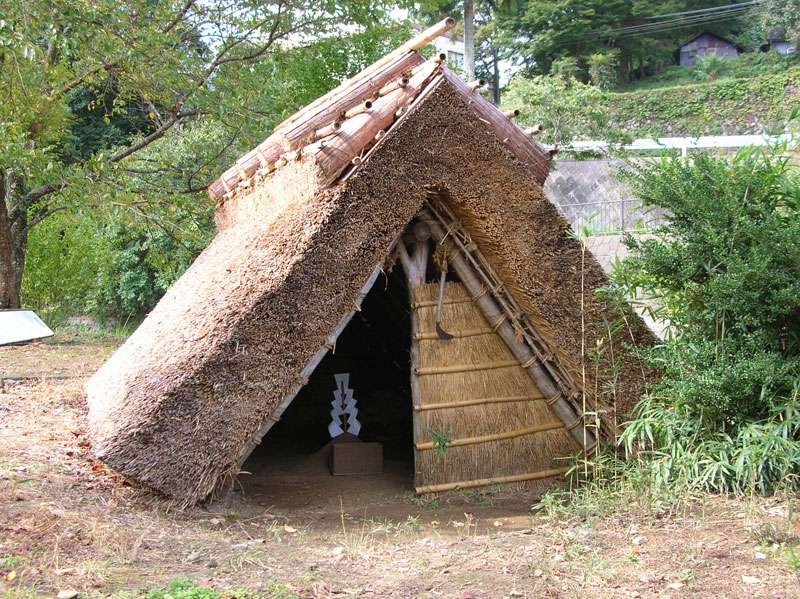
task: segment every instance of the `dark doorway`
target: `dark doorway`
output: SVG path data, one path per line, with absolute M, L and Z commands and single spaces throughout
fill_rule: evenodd
M 333 392 L 336 387 L 334 377 L 338 373 L 350 373 L 350 386 L 354 391 L 359 420 L 362 426 L 359 438 L 365 442 L 376 441 L 383 445 L 385 460 L 399 463 L 413 473 L 412 407 L 409 378 L 410 322 L 406 281 L 399 266 L 380 276 L 364 300 L 361 311 L 356 314 L 337 340 L 334 351 L 328 353 L 309 379 L 309 383 L 302 389 L 245 464 L 243 469 L 254 474 L 269 463 L 275 468 L 280 460 L 288 458 L 282 468 L 293 468 L 301 457 L 327 453 L 327 446 L 331 440 L 328 430 Z M 317 467 L 324 463 L 324 455 L 313 463 Z

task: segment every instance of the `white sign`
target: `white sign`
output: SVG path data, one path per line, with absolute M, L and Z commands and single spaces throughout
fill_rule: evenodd
M 23 342 L 46 337 L 53 336 L 53 332 L 33 311 L 25 310 L 0 310 L 0 345 Z

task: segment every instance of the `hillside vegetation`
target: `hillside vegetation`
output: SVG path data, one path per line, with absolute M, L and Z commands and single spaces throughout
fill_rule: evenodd
M 770 131 L 781 122 L 797 103 L 800 90 L 800 55 L 780 56 L 773 52 L 742 55 L 738 59 L 724 61 L 711 76 L 700 67 L 670 67 L 638 82 L 607 90 L 581 82 L 572 77 L 555 75 L 517 78 L 510 83 L 503 97 L 503 107 L 521 109 L 524 125 L 543 123 L 547 131 L 542 139 L 546 144 L 565 145 L 574 139 L 604 139 L 622 141 L 637 137 L 755 134 Z

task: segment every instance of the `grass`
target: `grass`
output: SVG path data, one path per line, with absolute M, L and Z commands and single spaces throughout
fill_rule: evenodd
M 110 599 L 298 599 L 298 595 L 291 593 L 287 586 L 270 579 L 266 579 L 260 589 L 256 590 L 230 589 L 216 589 L 198 582 L 192 578 L 180 577 L 172 580 L 165 588 L 143 589 L 139 591 L 123 591 L 110 595 Z

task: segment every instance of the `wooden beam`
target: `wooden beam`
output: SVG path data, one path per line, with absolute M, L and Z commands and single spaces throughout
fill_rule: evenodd
M 450 483 L 423 486 L 415 488 L 416 494 L 436 493 L 449 491 L 457 488 L 461 489 L 472 488 L 497 484 L 507 484 L 515 482 L 521 482 L 546 478 L 566 474 L 572 467 L 564 467 L 534 473 L 505 476 Z

